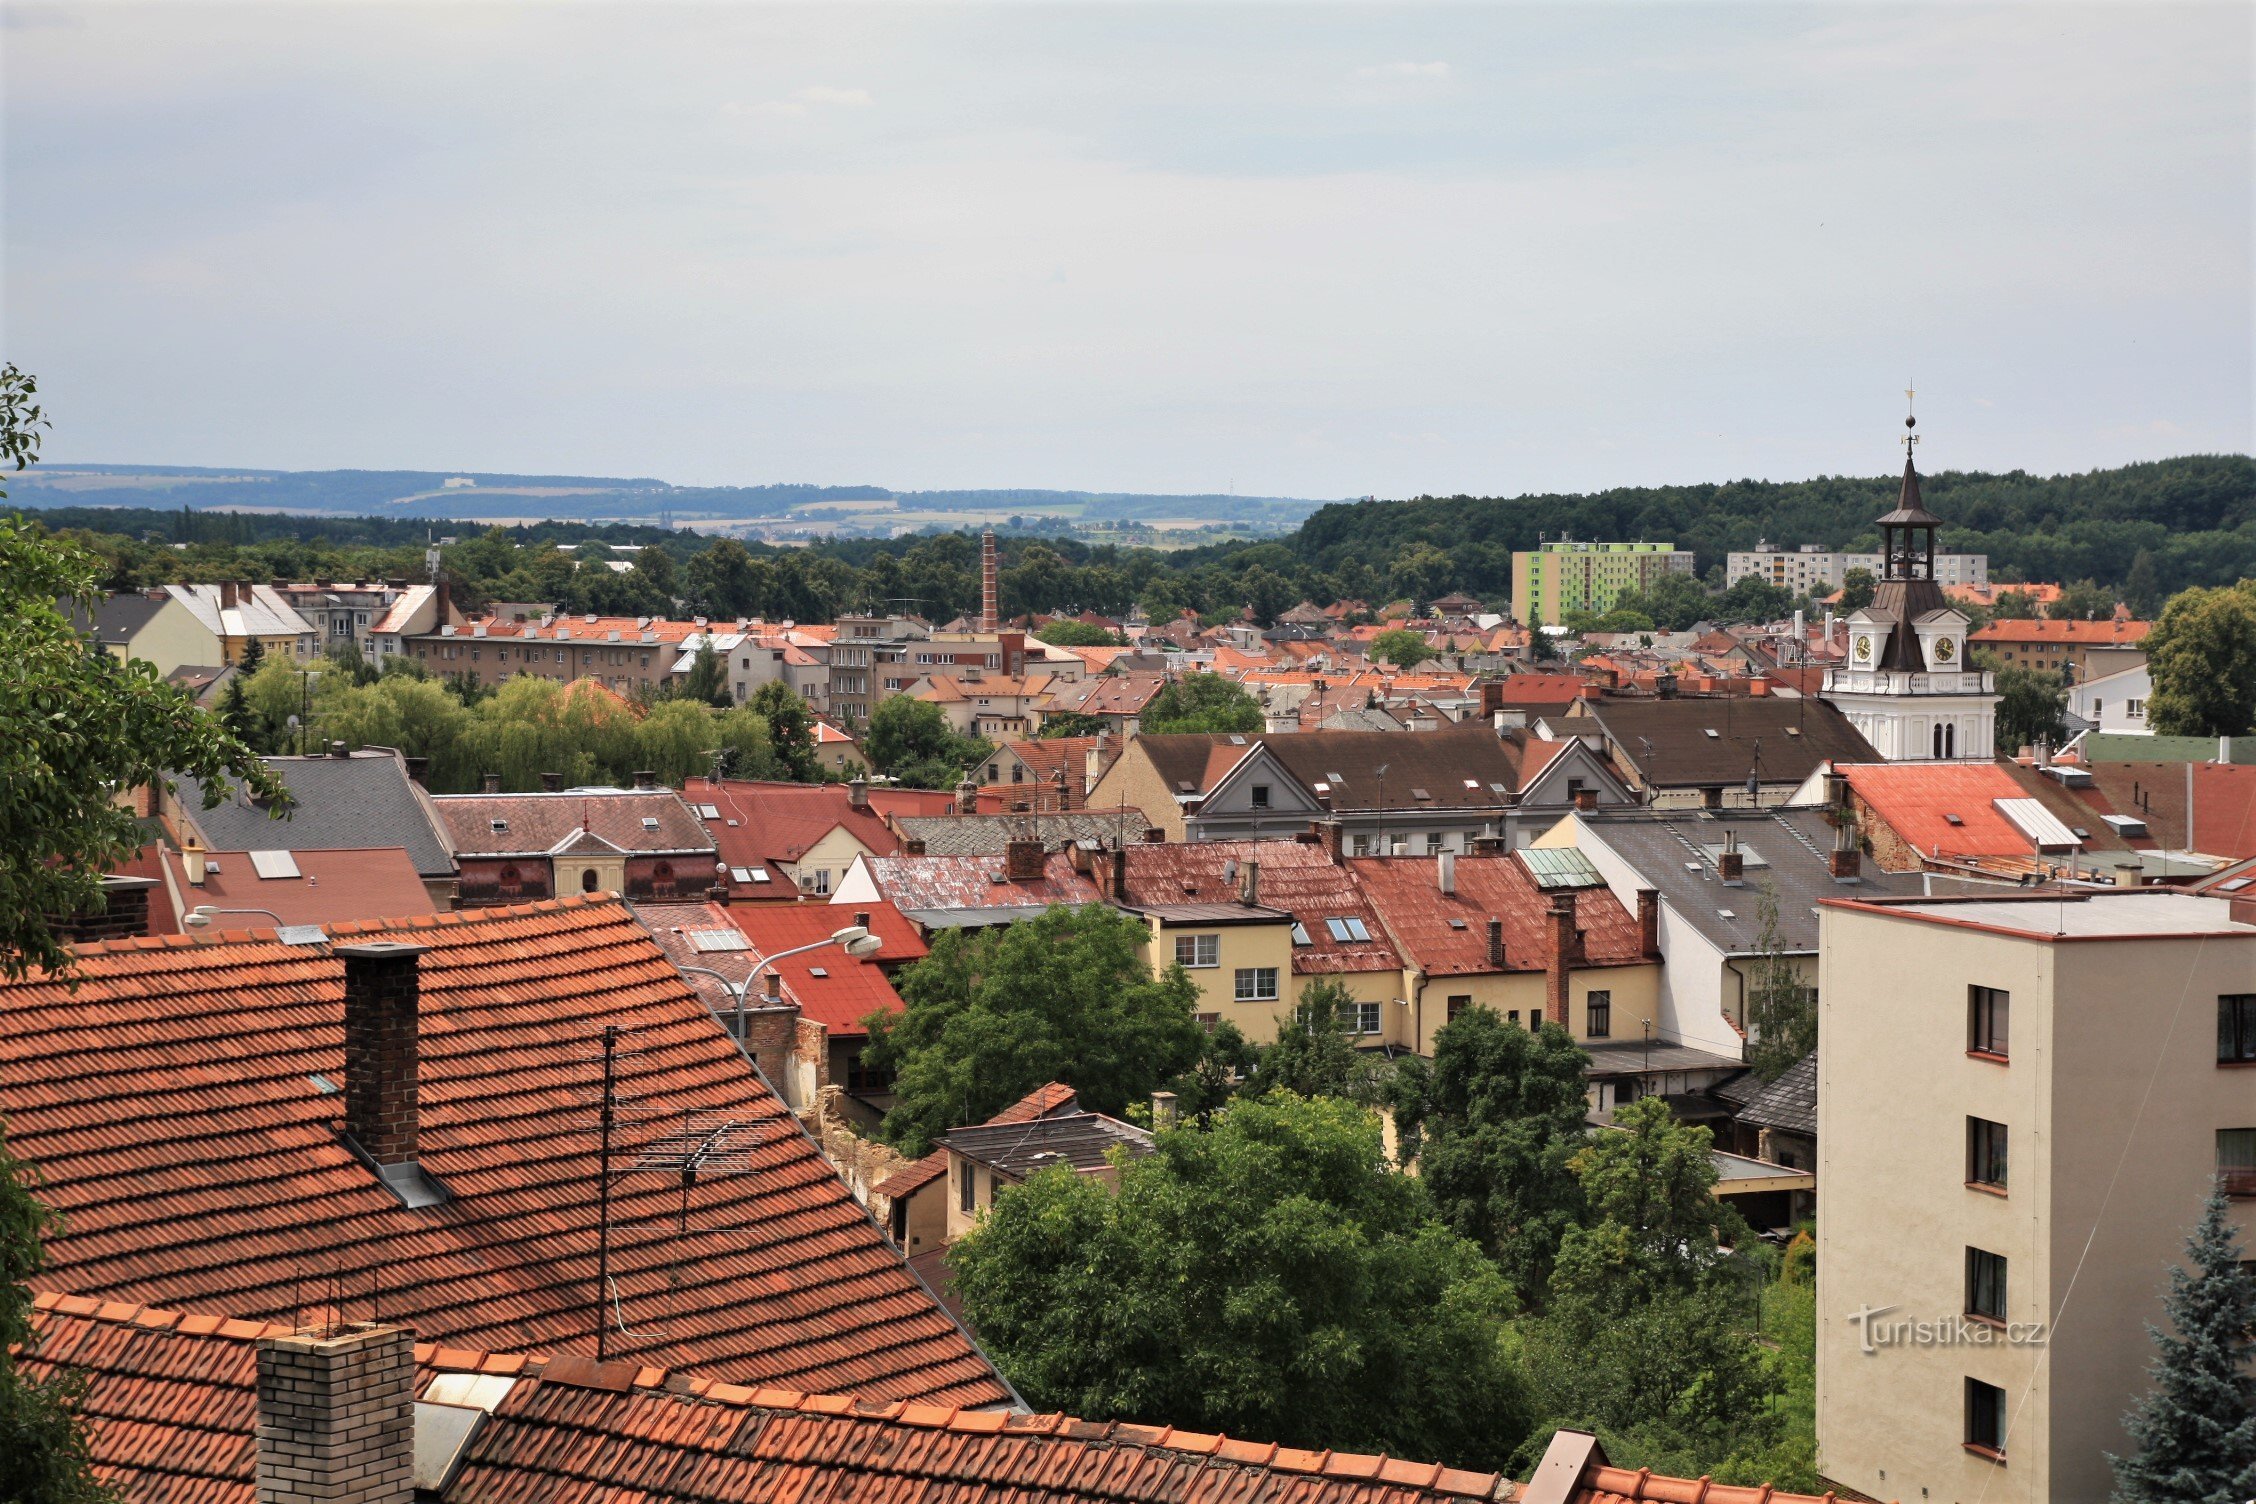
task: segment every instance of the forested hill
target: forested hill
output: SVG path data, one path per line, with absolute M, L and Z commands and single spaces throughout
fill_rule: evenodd
M 1614 489 L 1598 493 L 1371 501 L 1326 506 L 1280 542 L 1205 551 L 1181 564 L 1259 564 L 1328 576 L 1346 596 L 1429 596 L 1454 588 L 1500 600 L 1510 589 L 1510 554 L 1549 539 L 1667 540 L 1696 551 L 1702 572 L 1764 539 L 1789 547 L 1804 543 L 1869 549 L 1878 543 L 1873 521 L 1898 499 L 1900 475 Z M 2144 550 L 2165 589 L 2221 584 L 2256 574 L 2256 460 L 2242 454 L 2184 457 L 2060 477 L 1949 471 L 1921 476 L 1925 503 L 1948 523 L 1940 541 L 1948 549 L 1989 554 L 1992 569 L 2030 579 L 2122 584 Z

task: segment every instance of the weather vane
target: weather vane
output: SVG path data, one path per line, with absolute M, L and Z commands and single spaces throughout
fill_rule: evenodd
M 1915 396 L 1914 388 L 1907 386 L 1905 393 L 1907 400 L 1907 416 L 1905 424 L 1907 432 L 1901 440 L 1907 447 L 1907 452 L 1920 441 L 1916 431 L 1916 417 L 1908 411 L 1913 405 Z

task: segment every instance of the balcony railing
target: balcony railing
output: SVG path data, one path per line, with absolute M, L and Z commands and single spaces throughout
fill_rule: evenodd
M 1826 670 L 1823 687 L 1826 692 L 1899 695 L 1906 694 L 1986 694 L 1994 692 L 1993 675 L 1987 671 L 1918 672 L 1870 670 L 1830 667 Z

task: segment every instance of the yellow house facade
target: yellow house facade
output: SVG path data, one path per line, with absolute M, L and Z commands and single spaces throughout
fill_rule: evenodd
M 1180 965 L 1199 990 L 1198 1018 L 1209 1027 L 1229 1021 L 1254 1043 L 1273 1043 L 1280 1023 L 1290 1017 L 1299 996 L 1293 975 L 1292 915 L 1279 910 L 1218 903 L 1124 907 L 1147 924 L 1151 937 L 1140 949 L 1156 975 L 1163 975 L 1169 966 Z

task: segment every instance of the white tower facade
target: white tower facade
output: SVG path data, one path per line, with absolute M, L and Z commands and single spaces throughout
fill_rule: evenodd
M 1948 604 L 1934 575 L 1934 538 L 1942 520 L 1924 508 L 1910 448 L 1917 435 L 1908 435 L 1902 496 L 1896 509 L 1880 519 L 1883 572 L 1872 603 L 1848 616 L 1849 648 L 1845 664 L 1828 669 L 1820 695 L 1835 704 L 1885 761 L 1990 761 L 1995 754 L 1995 714 L 1998 701 L 1993 675 L 1968 664 L 1968 617 Z

